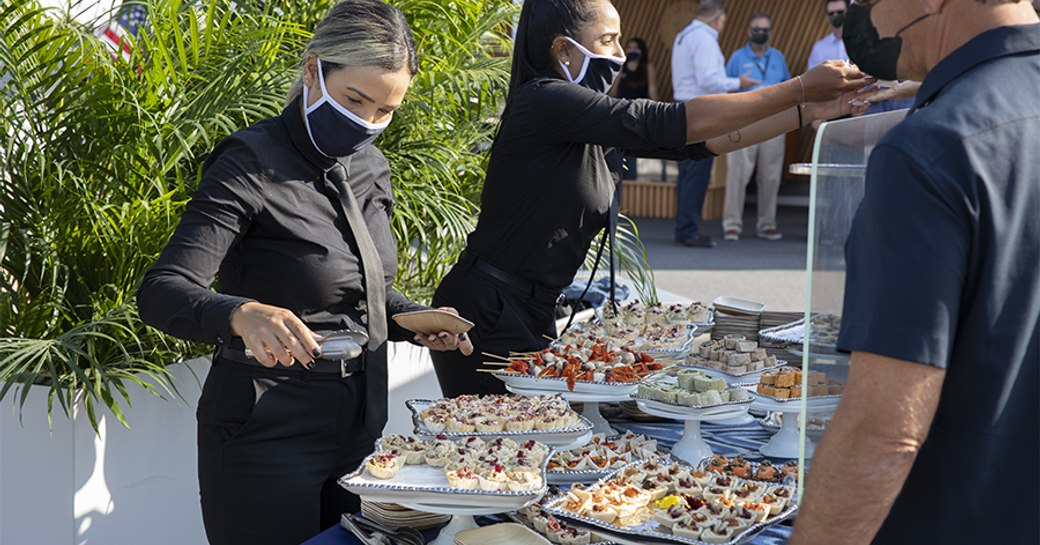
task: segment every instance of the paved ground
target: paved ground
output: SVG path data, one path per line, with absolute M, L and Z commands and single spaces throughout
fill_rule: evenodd
M 784 234 L 783 240 L 772 242 L 754 237 L 754 205 L 750 205 L 745 220 L 745 236 L 738 242 L 722 241 L 721 220 L 708 221 L 702 228 L 705 233 L 717 239 L 717 247 L 710 249 L 691 248 L 675 244 L 673 235 L 674 219 L 636 218 L 642 240 L 646 244 L 658 287 L 690 299 L 709 302 L 721 295 L 735 295 L 765 303 L 770 310 L 785 311 L 797 311 L 805 308 L 805 273 L 808 209 L 800 207 L 780 207 L 778 215 L 779 230 Z

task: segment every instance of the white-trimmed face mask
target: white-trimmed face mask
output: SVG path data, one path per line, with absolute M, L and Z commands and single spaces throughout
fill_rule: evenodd
M 376 124 L 365 121 L 333 99 L 326 88 L 321 61 L 317 58 L 318 75 L 322 96 L 310 106 L 305 108 L 304 115 L 305 123 L 310 139 L 319 152 L 329 157 L 340 157 L 353 154 L 376 139 L 389 124 L 390 120 Z M 308 86 L 303 86 L 303 103 L 307 105 L 309 91 Z
M 572 78 L 568 67 L 562 61 L 558 61 L 563 69 L 564 75 L 570 83 L 574 83 L 598 92 L 605 93 L 610 89 L 622 70 L 627 58 L 593 54 L 574 39 L 565 36 L 563 37 L 573 45 L 584 55 L 584 59 L 581 70 L 576 78 Z

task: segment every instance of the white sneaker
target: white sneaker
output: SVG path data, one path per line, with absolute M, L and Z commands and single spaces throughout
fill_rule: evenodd
M 783 236 L 778 230 L 774 229 L 769 229 L 762 231 L 758 232 L 757 237 L 768 240 L 773 241 L 782 240 Z

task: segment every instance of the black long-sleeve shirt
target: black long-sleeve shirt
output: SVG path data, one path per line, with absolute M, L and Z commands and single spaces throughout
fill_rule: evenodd
M 341 206 L 336 187 L 323 176 L 334 162 L 318 152 L 308 137 L 298 98 L 276 117 L 261 121 L 224 139 L 204 164 L 203 176 L 174 233 L 154 266 L 147 271 L 136 298 L 143 321 L 172 335 L 189 340 L 213 344 L 232 343 L 229 316 L 242 303 L 253 300 L 291 310 L 313 331 L 364 330 L 364 289 L 358 249 Z M 392 203 L 388 164 L 376 147 L 368 146 L 346 159 L 348 182 L 355 195 L 381 258 L 387 289 L 387 315 L 421 308 L 391 289 L 397 270 L 396 244 L 389 223 Z M 407 340 L 413 335 L 390 322 L 390 340 Z M 217 279 L 216 292 L 210 289 Z
M 490 158 L 477 228 L 468 238 L 468 250 L 504 270 L 553 290 L 560 290 L 571 282 L 595 236 L 606 224 L 620 167 L 621 154 L 612 152 L 617 148 L 629 155 L 675 159 L 696 159 L 711 155 L 703 145 L 686 146 L 685 104 L 619 99 L 553 78 L 543 77 L 525 83 L 513 93 Z

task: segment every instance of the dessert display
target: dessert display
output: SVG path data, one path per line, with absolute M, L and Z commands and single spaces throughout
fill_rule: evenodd
M 486 433 L 566 430 L 591 427 L 558 395 L 545 395 L 530 397 L 507 395 L 465 395 L 457 397 L 430 402 L 418 412 L 418 417 L 424 427 L 433 434 L 446 433 Z
M 747 340 L 744 335 L 727 335 L 724 339 L 706 341 L 697 346 L 695 352 L 686 357 L 683 364 L 718 371 L 731 375 L 742 375 L 757 372 L 778 366 L 782 363 L 773 355 L 768 354 L 766 350 L 758 345 L 757 341 Z
M 665 462 L 669 459 L 668 453 L 659 452 L 657 440 L 629 432 L 623 435 L 609 437 L 602 434 L 595 434 L 589 444 L 569 451 L 555 452 L 548 461 L 547 472 L 608 471 L 618 469 L 635 461 L 649 459 Z
M 651 355 L 607 342 L 588 342 L 575 345 L 551 346 L 528 357 L 511 361 L 507 366 L 496 374 L 524 375 L 534 377 L 565 380 L 568 390 L 574 391 L 576 382 L 634 383 L 647 373 L 662 369 L 663 365 L 656 362 Z
M 760 376 L 759 382 L 756 387 L 756 392 L 761 395 L 780 400 L 795 399 L 802 396 L 803 373 L 800 369 L 793 367 L 782 367 L 775 371 L 764 373 Z M 808 378 L 808 390 L 807 395 L 811 397 L 817 397 L 842 394 L 844 385 L 837 381 L 828 381 L 824 372 L 810 371 Z
M 621 534 L 641 535 L 654 538 L 668 538 L 679 543 L 705 542 L 710 543 L 731 543 L 744 537 L 749 530 L 784 518 L 795 510 L 793 486 L 753 480 L 677 464 L 663 464 L 652 461 L 645 461 L 628 466 L 590 487 L 575 486 L 564 496 L 552 499 L 547 505 L 549 513 L 565 518 L 572 518 Z
M 641 381 L 638 388 L 637 396 L 643 398 L 670 404 L 697 407 L 713 406 L 729 403 L 750 402 L 749 391 L 739 387 L 730 387 L 724 378 L 714 377 L 699 369 L 684 368 L 680 369 L 673 368 L 662 374 L 655 374 Z
M 516 492 L 537 490 L 544 486 L 542 467 L 551 450 L 535 440 L 517 442 L 504 437 L 486 441 L 478 437 L 470 437 L 456 441 L 440 436 L 430 441 L 399 435 L 390 435 L 381 439 L 377 450 L 365 460 L 364 470 L 375 479 L 391 481 L 400 476 L 408 466 L 424 466 L 423 475 L 413 474 L 412 478 L 427 485 L 446 483 L 447 488 L 462 490 L 479 490 L 491 492 Z M 430 478 L 433 473 L 429 468 L 434 468 L 443 475 L 442 483 L 432 483 Z

